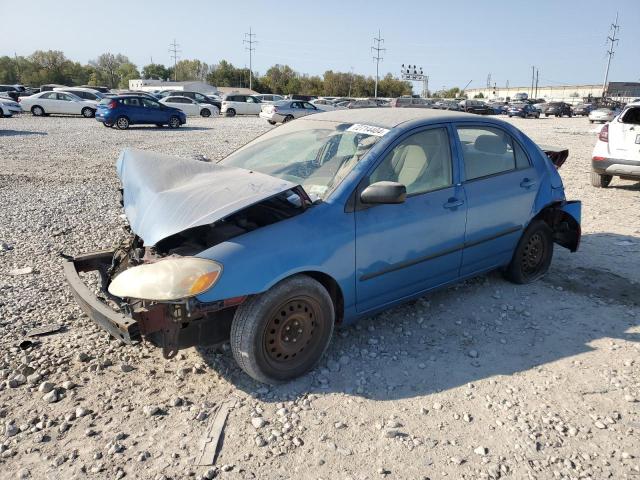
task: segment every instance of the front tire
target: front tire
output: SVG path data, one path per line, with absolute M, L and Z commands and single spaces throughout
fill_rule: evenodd
M 335 319 L 333 302 L 326 289 L 317 281 L 305 275 L 296 275 L 280 282 L 264 293 L 250 298 L 238 307 L 232 323 L 230 339 L 232 353 L 239 366 L 251 377 L 263 383 L 276 384 L 288 381 L 306 373 L 320 360 L 330 343 Z
M 31 109 L 31 113 L 35 116 L 44 116 L 45 114 L 45 112 L 43 108 L 39 106 L 33 106 Z
M 276 122 L 271 120 L 268 120 L 268 123 L 271 125 L 276 125 Z
M 236 114 L 236 110 L 231 108 L 226 110 L 226 116 L 230 117 L 234 117 Z
M 210 110 L 206 109 L 207 108 L 201 110 L 200 115 L 205 118 L 212 116 Z
M 533 282 L 545 274 L 550 266 L 553 255 L 553 234 L 551 228 L 543 220 L 534 220 L 524 232 L 517 246 L 512 259 L 504 273 L 505 277 L 510 281 L 517 284 L 525 284 Z
M 95 114 L 95 110 L 92 109 L 88 107 L 84 107 L 81 112 L 83 117 L 88 118 L 93 118 Z
M 181 124 L 180 121 L 180 120 L 177 116 L 173 116 L 169 119 L 169 123 L 168 124 L 170 128 L 175 129 L 179 128 Z
M 283 120 L 283 123 L 286 123 L 294 119 L 295 118 L 291 115 L 287 115 Z
M 594 172 L 591 172 L 590 178 L 590 182 L 592 186 L 599 188 L 607 188 L 610 184 L 612 180 L 613 176 L 611 175 L 605 175 Z

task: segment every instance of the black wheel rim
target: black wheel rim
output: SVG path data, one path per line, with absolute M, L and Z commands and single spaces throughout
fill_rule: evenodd
M 265 358 L 272 367 L 281 371 L 293 370 L 317 358 L 318 350 L 322 348 L 326 325 L 319 303 L 310 297 L 300 296 L 289 300 L 272 310 L 263 335 L 262 345 Z
M 523 249 L 521 261 L 523 274 L 528 278 L 532 278 L 536 276 L 541 272 L 546 254 L 547 247 L 543 237 L 539 232 L 537 232 L 530 236 Z

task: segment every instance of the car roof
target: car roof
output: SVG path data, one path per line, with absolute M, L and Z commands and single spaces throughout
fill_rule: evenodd
M 393 128 L 403 123 L 416 120 L 426 120 L 434 122 L 440 122 L 453 121 L 467 119 L 478 119 L 479 117 L 474 114 L 450 111 L 404 108 L 406 109 L 383 108 L 373 108 L 369 109 L 347 110 L 338 110 L 316 114 L 298 119 L 303 121 L 307 120 L 318 121 L 317 120 L 350 123 L 360 123 L 369 124 L 385 128 Z

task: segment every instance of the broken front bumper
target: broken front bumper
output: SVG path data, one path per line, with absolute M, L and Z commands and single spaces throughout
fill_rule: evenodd
M 141 337 L 138 322 L 130 317 L 114 310 L 96 296 L 83 282 L 79 275 L 80 272 L 99 271 L 102 282 L 101 288 L 106 292 L 107 269 L 111 266 L 114 251 L 100 251 L 73 258 L 67 258 L 63 263 L 64 272 L 73 294 L 82 310 L 96 323 L 115 337 L 129 344 L 139 341 Z
M 107 270 L 111 267 L 114 251 L 103 251 L 65 259 L 63 266 L 67 281 L 81 309 L 96 323 L 116 338 L 128 344 L 136 343 L 144 337 L 156 345 L 162 347 L 165 358 L 173 358 L 179 349 L 193 346 L 218 344 L 228 339 L 234 311 L 230 304 L 223 302 L 208 304 L 196 303 L 188 310 L 185 303 L 156 303 L 145 305 L 141 303 L 131 306 L 131 315 L 124 314 L 115 310 L 93 293 L 84 283 L 78 273 L 83 272 L 97 271 L 101 278 L 101 291 L 106 298 L 113 297 L 116 304 L 120 300 L 110 295 L 107 290 L 108 278 Z

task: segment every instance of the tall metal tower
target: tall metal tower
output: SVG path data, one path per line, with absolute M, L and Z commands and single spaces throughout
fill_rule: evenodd
M 252 30 L 250 26 L 249 32 L 244 34 L 245 38 L 244 37 L 243 43 L 249 45 L 245 49 L 249 51 L 249 88 L 252 89 L 252 54 L 255 50 L 254 44 L 258 42 L 253 38 L 257 35 L 253 33 L 252 34 Z
M 386 48 L 381 48 L 380 45 L 384 43 L 384 39 L 381 36 L 380 29 L 378 32 L 378 37 L 374 37 L 373 42 L 374 40 L 374 46 L 371 47 L 371 50 L 376 53 L 373 57 L 373 60 L 376 61 L 376 71 L 375 88 L 374 97 L 377 98 L 378 85 L 379 79 L 379 63 L 383 58 L 380 53 L 386 51 Z
M 607 63 L 603 85 L 602 92 L 603 99 L 607 90 L 608 77 L 610 68 L 611 60 L 614 54 L 615 43 L 620 40 L 615 37 L 620 27 L 618 24 L 618 13 L 616 13 L 616 18 L 615 23 L 611 24 L 610 29 L 611 34 L 607 36 L 608 43 L 610 41 L 609 47 L 607 51 L 608 58 Z
M 170 44 L 169 48 L 169 52 L 174 61 L 174 81 L 178 82 L 177 81 L 177 60 L 179 59 L 179 55 L 177 54 L 181 53 L 181 50 L 179 50 L 180 45 L 176 43 L 176 41 L 174 38 L 173 43 Z

